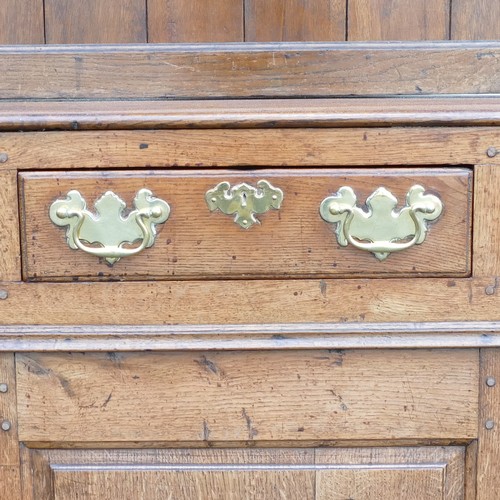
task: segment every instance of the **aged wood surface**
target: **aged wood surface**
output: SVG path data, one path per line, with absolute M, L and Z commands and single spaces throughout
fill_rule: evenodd
M 473 273 L 477 276 L 492 276 L 492 285 L 495 290 L 498 285 L 497 281 L 500 277 L 500 220 L 498 215 L 500 211 L 500 164 L 487 166 L 476 166 L 474 170 L 474 233 L 473 252 L 474 256 Z
M 482 349 L 480 353 L 480 370 L 479 419 L 478 423 L 479 431 L 477 473 L 477 496 L 482 500 L 497 500 L 500 489 L 500 477 L 498 470 L 500 459 L 500 348 Z M 493 427 L 489 428 L 492 423 Z
M 421 42 L 417 45 L 409 43 L 323 44 L 292 43 L 282 44 L 187 45 L 86 47 L 58 47 L 52 46 L 29 48 L 0 47 L 0 94 L 3 99 L 44 98 L 93 98 L 132 98 L 285 97 L 315 97 L 360 95 L 487 94 L 500 92 L 500 74 L 497 70 L 500 48 L 495 42 L 458 43 Z M 127 78 L 123 77 L 123 67 L 127 67 Z
M 125 279 L 181 279 L 265 277 L 397 276 L 402 275 L 466 276 L 470 270 L 470 247 L 472 179 L 471 171 L 466 169 L 423 169 L 415 169 L 341 170 L 261 170 L 254 172 L 216 171 L 140 171 L 89 173 L 34 172 L 21 174 L 24 278 L 29 279 L 70 279 L 76 276 L 86 279 L 105 279 L 110 276 Z M 351 246 L 341 247 L 337 242 L 333 226 L 319 217 L 319 207 L 323 199 L 337 192 L 341 186 L 350 186 L 357 195 L 360 207 L 378 187 L 385 186 L 399 201 L 398 209 L 404 206 L 408 189 L 417 184 L 439 196 L 446 210 L 441 218 L 429 226 L 426 241 L 407 250 L 393 253 L 385 260 L 379 261 L 370 253 Z M 57 199 L 64 199 L 70 190 L 78 190 L 87 202 L 87 208 L 94 212 L 93 203 L 109 190 L 121 197 L 130 208 L 135 195 L 142 188 L 149 188 L 156 197 L 167 201 L 171 207 L 171 216 L 159 229 L 154 246 L 135 256 L 122 259 L 111 268 L 98 258 L 87 253 L 70 249 L 66 241 L 66 230 L 53 224 L 48 217 L 50 205 Z M 245 230 L 233 221 L 235 216 L 210 211 L 205 200 L 205 193 L 225 180 L 234 186 L 242 182 L 255 186 L 263 178 L 283 191 L 284 197 L 281 207 L 255 216 L 261 222 Z
M 16 395 L 16 385 L 14 359 L 14 353 L 0 353 L 0 384 L 6 384 L 7 388 L 6 392 L 0 392 L 0 422 L 7 421 L 12 425 L 9 431 L 0 430 L 0 466 L 19 466 L 19 453 L 17 437 L 17 418 Z
M 0 302 L 0 322 L 4 325 L 48 324 L 57 325 L 95 325 L 228 324 L 289 323 L 320 322 L 324 323 L 393 322 L 500 321 L 500 301 L 494 281 L 489 277 L 472 279 L 441 279 L 437 278 L 366 280 L 351 279 L 247 280 L 236 286 L 232 280 L 201 281 L 82 283 L 2 283 L 0 289 L 8 292 L 8 298 Z
M 0 44 L 44 44 L 44 23 L 43 0 L 2 0 L 0 11 Z
M 19 230 L 17 172 L 12 170 L 7 170 L 0 173 L 0 205 L 1 209 L 0 220 L 0 279 L 3 281 L 18 281 L 21 276 L 20 268 L 21 264 Z
M 320 166 L 370 166 L 393 165 L 397 166 L 487 164 L 499 161 L 487 155 L 488 149 L 494 147 L 500 151 L 500 130 L 494 127 L 414 127 L 383 128 L 327 129 L 322 128 L 254 130 L 182 130 L 116 131 L 48 132 L 0 133 L 0 150 L 8 153 L 10 159 L 0 167 L 19 170 L 145 167 L 180 167 L 199 168 L 249 166 L 254 167 L 289 166 L 293 167 Z
M 189 128 L 266 128 L 289 127 L 324 127 L 419 126 L 423 125 L 442 126 L 487 126 L 500 124 L 500 99 L 496 97 L 478 97 L 469 96 L 460 98 L 426 97 L 385 98 L 287 99 L 156 101 L 152 100 L 140 101 L 32 101 L 28 100 L 0 101 L 0 131 L 59 130 L 94 130 Z
M 16 467 L 12 466 L 0 466 L 0 498 L 8 500 L 20 500 L 25 497 L 21 497 L 21 492 L 20 471 L 19 466 Z
M 252 42 L 306 41 L 345 41 L 346 11 L 347 3 L 343 0 L 327 0 L 320 2 L 312 0 L 245 0 L 245 41 Z
M 103 499 L 122 497 L 143 499 L 145 491 L 148 499 L 163 499 L 169 494 L 178 499 L 204 498 L 211 499 L 250 498 L 344 499 L 356 492 L 368 491 L 384 493 L 384 500 L 403 498 L 401 493 L 422 494 L 418 498 L 435 498 L 431 494 L 440 492 L 439 498 L 452 499 L 460 497 L 463 483 L 463 449 L 456 447 L 443 448 L 428 447 L 424 448 L 320 449 L 258 449 L 230 450 L 226 449 L 196 450 L 128 450 L 104 451 L 26 450 L 29 479 L 33 484 L 25 500 L 48 497 L 56 492 L 63 498 L 82 496 Z M 339 489 L 333 491 L 328 485 L 344 475 L 359 474 L 361 481 L 341 484 Z M 401 484 L 389 484 L 386 476 L 401 478 Z M 55 479 L 52 485 L 46 480 L 52 473 Z M 273 488 L 270 483 L 271 478 L 275 484 Z
M 148 0 L 147 6 L 148 12 L 148 41 L 153 43 L 180 42 L 198 43 L 203 42 L 242 42 L 244 37 L 243 14 L 244 9 L 242 0 L 219 0 L 208 2 L 200 2 L 196 0 Z
M 500 38 L 500 3 L 496 1 L 482 0 L 452 0 L 451 39 L 467 40 L 492 40 Z
M 144 0 L 107 0 L 103 2 L 99 0 L 87 0 L 83 2 L 79 0 L 44 0 L 44 6 L 46 43 L 50 44 L 125 43 L 143 43 L 147 41 L 146 17 L 146 4 Z M 124 78 L 121 70 L 120 77 Z
M 477 463 L 478 441 L 474 440 L 466 447 L 465 456 L 464 485 L 464 500 L 476 500 L 477 472 Z
M 447 40 L 449 36 L 449 22 L 450 0 L 348 0 L 348 41 L 383 40 Z
M 226 352 L 222 353 L 38 354 L 17 355 L 19 433 L 21 441 L 63 442 L 68 440 L 87 442 L 112 441 L 228 441 L 311 440 L 363 439 L 474 438 L 477 434 L 478 350 L 392 351 L 375 351 Z

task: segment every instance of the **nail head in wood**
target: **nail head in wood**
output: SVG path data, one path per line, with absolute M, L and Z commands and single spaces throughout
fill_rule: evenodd
M 494 147 L 489 147 L 486 152 L 487 156 L 490 158 L 491 158 L 495 157 L 498 153 L 497 149 Z
M 4 300 L 8 298 L 8 291 L 6 290 L 0 290 L 0 300 Z
M 5 383 L 0 383 L 0 393 L 6 393 L 8 390 L 8 385 Z
M 5 420 L 1 422 L 1 427 L 3 431 L 9 431 L 11 429 L 11 425 L 10 421 L 6 420 Z
M 495 292 L 495 286 L 491 285 L 490 285 L 486 287 L 485 290 L 486 295 L 493 295 Z
M 485 423 L 485 428 L 488 430 L 492 430 L 494 428 L 494 424 L 495 425 L 493 420 L 487 420 Z
M 3 152 L 1 153 L 0 154 L 0 163 L 4 163 L 8 161 L 8 154 L 4 152 Z
M 494 387 L 496 384 L 496 380 L 495 378 L 490 376 L 486 378 L 486 385 L 489 387 Z

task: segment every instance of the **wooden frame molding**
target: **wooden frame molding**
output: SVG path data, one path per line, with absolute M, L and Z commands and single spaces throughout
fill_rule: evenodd
M 81 46 L 0 47 L 0 94 L 5 99 L 128 99 L 141 98 L 172 99 L 209 98 L 304 97 L 451 94 L 492 94 L 500 92 L 500 77 L 496 64 L 500 57 L 500 48 L 497 42 L 441 42 L 409 43 L 394 42 L 390 43 L 308 43 L 205 45 Z M 123 67 L 127 67 L 127 78 L 123 77 Z

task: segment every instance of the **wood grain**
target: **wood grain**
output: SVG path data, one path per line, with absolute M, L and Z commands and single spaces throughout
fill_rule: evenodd
M 8 299 L 0 302 L 0 322 L 4 325 L 48 324 L 55 325 L 118 325 L 205 324 L 212 325 L 274 323 L 336 323 L 393 322 L 500 321 L 500 302 L 497 291 L 488 295 L 485 290 L 494 283 L 489 277 L 472 279 L 441 279 L 437 278 L 366 280 L 341 279 L 327 280 L 247 280 L 236 286 L 234 281 L 193 281 L 90 283 L 3 283 L 1 288 L 9 293 Z M 483 340 L 490 341 L 488 327 Z
M 480 387 L 479 406 L 480 410 L 479 417 L 479 438 L 477 470 L 477 496 L 482 500 L 495 500 L 500 489 L 500 477 L 498 473 L 498 466 L 500 459 L 500 349 L 481 349 L 480 354 Z M 485 383 L 488 377 L 493 377 L 497 383 L 493 386 L 489 386 Z M 493 429 L 486 429 L 486 421 L 493 421 Z
M 346 11 L 346 2 L 342 0 L 327 0 L 320 2 L 312 0 L 245 0 L 245 41 L 250 42 L 306 41 L 345 41 Z
M 79 0 L 45 0 L 45 19 L 46 43 L 50 44 L 121 43 L 143 43 L 147 41 L 146 12 L 146 5 L 144 0 L 107 0 L 103 2 L 99 0 L 87 0 L 83 3 Z M 120 70 L 120 78 L 123 78 L 123 74 Z
M 4 499 L 13 500 L 20 500 L 24 498 L 21 494 L 21 490 L 20 473 L 19 466 L 16 467 L 12 466 L 0 466 L 0 498 Z
M 287 43 L 283 44 L 185 45 L 114 47 L 48 47 L 25 48 L 0 47 L 0 94 L 3 99 L 54 98 L 58 99 L 141 98 L 161 98 L 313 97 L 446 94 L 492 94 L 500 92 L 500 74 L 497 70 L 500 48 L 495 42 L 455 43 L 421 42 L 417 44 L 408 43 L 326 44 Z
M 0 184 L 2 188 L 0 191 L 0 205 L 2 209 L 0 217 L 0 279 L 3 281 L 19 281 L 21 277 L 21 258 L 20 253 L 19 220 L 17 178 L 16 171 L 10 170 L 6 170 L 0 173 Z
M 17 435 L 17 419 L 16 386 L 14 358 L 14 353 L 0 353 L 0 383 L 7 384 L 7 392 L 4 393 L 0 392 L 0 423 L 7 419 L 11 424 L 11 428 L 7 431 L 0 431 L 0 466 L 19 466 L 19 451 Z M 6 477 L 13 478 L 10 472 L 10 468 L 6 468 Z M 12 480 L 8 479 L 9 483 Z
M 239 0 L 217 0 L 209 2 L 201 2 L 194 0 L 148 0 L 147 4 L 148 12 L 148 39 L 149 43 L 184 42 L 194 43 L 205 42 L 242 42 L 244 37 L 243 16 L 243 2 Z
M 2 0 L 2 5 L 0 11 L 0 44 L 44 44 L 44 29 L 43 0 Z
M 381 169 L 368 173 L 364 170 L 295 170 L 264 170 L 240 172 L 229 171 L 151 172 L 126 171 L 94 173 L 27 173 L 21 175 L 22 189 L 23 249 L 24 278 L 32 280 L 81 278 L 88 280 L 112 278 L 129 279 L 202 279 L 274 277 L 365 277 L 411 275 L 466 276 L 470 269 L 471 196 L 472 182 L 471 171 L 464 169 Z M 370 253 L 359 250 L 352 246 L 342 247 L 337 243 L 333 226 L 319 217 L 319 206 L 324 198 L 336 192 L 342 186 L 349 186 L 357 193 L 359 206 L 363 206 L 367 197 L 382 185 L 398 198 L 400 208 L 404 206 L 407 192 L 413 185 L 423 185 L 427 192 L 437 194 L 446 208 L 441 218 L 430 226 L 424 244 L 390 255 L 385 261 L 379 261 Z M 64 199 L 70 190 L 78 190 L 86 200 L 88 209 L 94 212 L 93 203 L 110 189 L 130 205 L 137 191 L 145 187 L 171 205 L 171 216 L 159 229 L 154 246 L 135 256 L 122 259 L 111 267 L 95 256 L 70 249 L 66 242 L 66 230 L 54 225 L 47 216 L 51 204 L 57 199 Z M 228 216 L 219 211 L 210 212 L 205 201 L 205 193 L 225 180 L 233 186 L 243 181 L 255 187 L 261 178 L 284 191 L 282 207 L 257 216 L 261 223 L 245 230 L 234 222 L 234 215 Z
M 459 99 L 444 97 L 366 98 L 306 99 L 201 100 L 179 101 L 38 101 L 0 101 L 0 131 L 71 130 L 91 130 L 197 128 L 223 128 L 336 127 L 435 126 L 485 126 L 500 125 L 500 98 L 467 96 Z
M 353 41 L 384 40 L 447 40 L 449 36 L 449 24 L 450 0 L 349 0 L 348 21 L 348 40 Z
M 492 40 L 500 38 L 500 2 L 485 0 L 453 0 L 452 4 L 451 33 L 451 38 L 458 40 Z
M 474 190 L 474 223 L 475 227 L 474 250 L 474 260 L 473 271 L 474 275 L 492 276 L 492 285 L 495 289 L 498 285 L 497 281 L 500 274 L 500 222 L 498 218 L 492 214 L 497 214 L 500 209 L 500 198 L 497 194 L 500 188 L 500 174 L 498 165 L 494 166 L 479 166 L 475 167 Z
M 331 440 L 352 438 L 361 439 L 474 438 L 477 434 L 477 350 L 429 351 L 382 351 L 227 352 L 223 353 L 39 354 L 17 355 L 19 431 L 21 440 L 55 442 L 143 441 L 194 442 L 214 441 Z
M 424 499 L 439 498 L 452 500 L 463 497 L 464 473 L 464 449 L 456 447 L 446 448 L 400 448 L 344 449 L 316 449 L 316 464 L 338 464 L 344 466 L 337 469 L 320 470 L 317 475 L 316 490 L 318 499 L 327 500 L 344 500 L 349 498 L 377 500 L 413 498 Z
M 489 147 L 500 149 L 500 131 L 494 127 L 440 127 L 389 128 L 327 129 L 215 130 L 167 130 L 98 132 L 84 131 L 78 133 L 64 132 L 29 132 L 21 134 L 0 133 L 0 149 L 10 155 L 5 168 L 25 170 L 56 170 L 136 167 L 178 167 L 195 168 L 232 167 L 278 167 L 387 166 L 456 165 L 493 164 L 499 161 L 486 155 Z

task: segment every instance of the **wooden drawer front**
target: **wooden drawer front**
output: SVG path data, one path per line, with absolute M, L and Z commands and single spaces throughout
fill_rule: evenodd
M 113 500 L 117 498 L 159 500 L 170 498 L 178 500 L 218 500 L 231 499 L 344 500 L 348 498 L 378 500 L 412 499 L 417 500 L 453 500 L 464 497 L 464 451 L 462 447 L 420 448 L 278 449 L 104 450 L 26 450 L 26 500 L 88 498 L 99 500 Z
M 23 218 L 24 278 L 29 280 L 74 278 L 95 279 L 117 278 L 134 279 L 273 277 L 392 276 L 415 275 L 466 276 L 470 271 L 471 190 L 472 174 L 469 169 L 415 169 L 392 169 L 362 170 L 318 169 L 314 170 L 192 171 L 31 172 L 21 173 Z M 333 225 L 325 222 L 318 213 L 322 200 L 338 191 L 341 186 L 352 186 L 361 205 L 379 187 L 384 186 L 398 198 L 400 208 L 404 205 L 407 191 L 415 184 L 421 184 L 428 192 L 439 195 L 444 205 L 442 217 L 431 224 L 425 242 L 409 249 L 391 254 L 387 259 L 380 261 L 372 254 L 349 245 L 342 248 L 337 242 Z M 137 191 L 142 188 L 149 188 L 156 197 L 166 200 L 171 206 L 170 218 L 163 225 L 159 225 L 155 244 L 141 253 L 121 260 L 110 267 L 96 257 L 79 250 L 70 250 L 65 239 L 65 229 L 53 224 L 48 215 L 50 205 L 71 190 L 78 190 L 86 200 L 88 209 L 94 211 L 93 203 L 109 189 L 117 194 L 130 206 Z M 232 185 L 245 182 L 254 186 L 262 178 L 284 191 L 282 207 L 256 216 L 262 222 L 245 230 L 235 223 L 232 216 L 210 211 L 205 201 L 205 193 L 225 179 Z
M 272 351 L 254 352 L 90 354 L 17 354 L 19 436 L 22 441 L 62 443 L 67 441 L 91 443 L 151 441 L 200 443 L 262 441 L 432 439 L 471 440 L 477 435 L 478 354 L 476 350 L 381 350 L 377 351 Z

